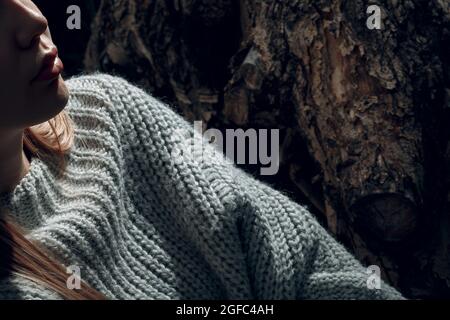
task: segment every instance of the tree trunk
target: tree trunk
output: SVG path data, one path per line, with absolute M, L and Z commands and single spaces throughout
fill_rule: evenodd
M 368 1 L 316 0 L 291 1 L 271 0 L 234 1 L 230 0 L 118 0 L 113 3 L 103 0 L 95 20 L 85 59 L 86 70 L 100 70 L 119 74 L 144 86 L 157 97 L 175 106 L 189 120 L 202 120 L 211 128 L 279 128 L 281 140 L 281 170 L 268 180 L 300 202 L 307 204 L 318 217 L 365 264 L 375 264 L 381 268 L 383 278 L 411 298 L 450 296 L 450 230 L 449 199 L 450 174 L 449 113 L 450 90 L 449 79 L 449 3 L 441 0 L 417 1 L 380 0 L 382 30 L 371 30 L 366 26 Z

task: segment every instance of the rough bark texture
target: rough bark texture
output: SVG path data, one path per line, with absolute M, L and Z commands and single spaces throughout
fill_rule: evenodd
M 382 8 L 382 30 L 369 30 L 366 26 L 366 10 L 372 1 L 312 0 L 252 0 L 244 1 L 212 0 L 102 0 L 85 58 L 86 69 L 113 72 L 145 86 L 156 96 L 174 105 L 189 120 L 202 120 L 211 128 L 279 128 L 281 133 L 281 171 L 268 181 L 310 207 L 335 235 L 349 247 L 363 263 L 380 265 L 384 279 L 398 288 L 408 297 L 417 298 L 450 296 L 450 237 L 449 188 L 450 184 L 449 103 L 450 98 L 449 71 L 449 2 L 444 0 L 421 1 L 383 0 L 375 2 Z

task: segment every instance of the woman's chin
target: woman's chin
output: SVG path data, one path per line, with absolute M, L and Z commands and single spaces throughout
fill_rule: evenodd
M 59 77 L 37 92 L 35 92 L 35 99 L 29 103 L 33 109 L 29 110 L 34 114 L 33 121 L 36 125 L 51 119 L 61 112 L 66 106 L 69 100 L 69 91 L 61 75 Z
M 69 91 L 62 76 L 60 75 L 56 81 L 56 86 L 55 99 L 57 103 L 57 105 L 61 106 L 60 111 L 64 109 L 68 102 L 69 98 Z

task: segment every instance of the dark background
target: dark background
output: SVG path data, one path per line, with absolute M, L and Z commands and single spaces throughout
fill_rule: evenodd
M 80 73 L 83 69 L 83 60 L 84 54 L 91 32 L 91 23 L 99 6 L 100 0 L 60 0 L 56 1 L 40 0 L 33 1 L 38 6 L 49 22 L 50 29 L 54 43 L 57 45 L 60 55 L 65 67 L 64 74 L 66 77 Z M 69 30 L 66 25 L 66 21 L 70 15 L 65 12 L 70 5 L 78 5 L 81 10 L 81 30 Z

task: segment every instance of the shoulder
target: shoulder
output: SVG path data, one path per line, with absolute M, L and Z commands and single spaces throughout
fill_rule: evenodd
M 71 101 L 80 102 L 85 102 L 86 98 L 95 99 L 110 104 L 112 103 L 115 97 L 124 95 L 128 89 L 126 88 L 134 86 L 124 78 L 104 73 L 96 72 L 89 74 L 81 74 L 68 78 L 65 82 L 70 94 Z
M 66 109 L 77 128 L 81 129 L 78 133 L 92 136 L 92 132 L 102 133 L 110 132 L 116 142 L 124 148 L 134 146 L 138 149 L 146 148 L 148 149 L 152 138 L 165 138 L 157 143 L 162 144 L 170 143 L 171 139 L 166 138 L 173 136 L 173 131 L 184 128 L 183 133 L 191 129 L 186 120 L 169 105 L 154 96 L 144 88 L 121 77 L 109 74 L 96 72 L 89 74 L 83 74 L 67 79 L 66 84 L 70 93 L 70 99 Z
M 155 98 L 141 86 L 126 79 L 120 76 L 98 72 L 87 74 L 80 74 L 67 79 L 65 82 L 69 90 L 71 97 L 86 95 L 93 95 L 110 102 L 117 102 L 121 103 L 126 102 L 143 102 L 134 100 L 143 98 L 157 104 L 158 100 Z
M 120 90 L 125 85 L 132 85 L 127 80 L 119 76 L 114 75 L 100 72 L 94 72 L 89 74 L 85 73 L 80 73 L 65 80 L 66 84 L 71 92 L 77 93 L 80 91 L 90 92 L 95 91 L 102 91 L 106 90 L 111 91 L 112 87 L 116 90 Z
M 131 116 L 138 119 L 150 113 L 158 113 L 167 116 L 174 116 L 174 113 L 168 105 L 155 97 L 143 87 L 137 84 L 131 82 L 126 79 L 116 75 L 98 72 L 87 74 L 81 74 L 70 78 L 65 81 L 70 93 L 70 101 L 67 110 L 70 112 L 79 112 L 84 109 L 88 108 L 90 109 L 94 108 L 97 110 L 106 108 L 109 112 L 113 111 L 113 116 L 121 118 Z

